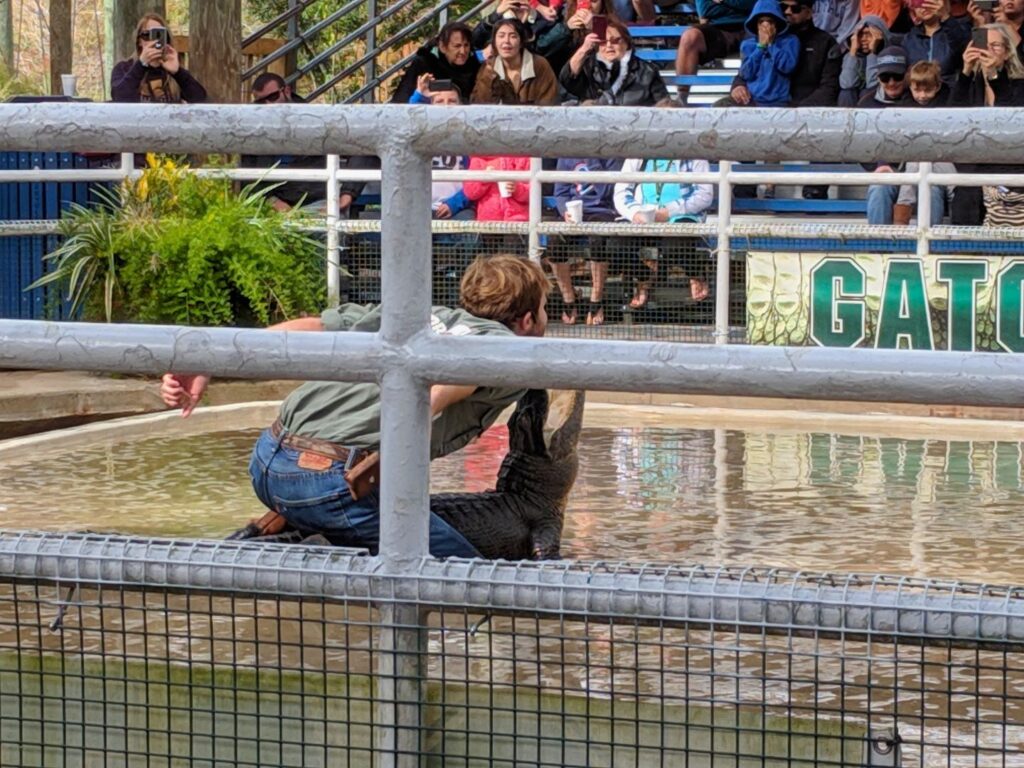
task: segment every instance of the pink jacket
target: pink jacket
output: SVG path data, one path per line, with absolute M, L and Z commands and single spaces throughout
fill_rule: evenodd
M 467 198 L 476 204 L 476 221 L 528 221 L 529 185 L 524 182 L 516 182 L 513 194 L 510 198 L 501 198 L 497 182 L 488 181 L 464 181 L 463 190 Z M 529 170 L 530 161 L 528 157 L 494 156 L 470 157 L 469 170 L 513 170 L 518 171 Z

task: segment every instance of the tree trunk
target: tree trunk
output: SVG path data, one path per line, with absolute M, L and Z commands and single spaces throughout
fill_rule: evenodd
M 190 0 L 190 34 L 189 71 L 206 87 L 209 103 L 238 103 L 241 99 L 241 0 L 221 0 L 215 3 L 208 0 Z
M 140 18 L 147 13 L 155 13 L 166 18 L 165 0 L 105 0 L 107 25 L 106 33 L 107 37 L 105 48 L 106 58 L 112 68 L 114 63 L 131 57 L 135 52 L 135 29 Z
M 73 73 L 72 64 L 72 53 L 73 49 L 72 32 L 72 0 L 49 0 L 49 42 L 50 64 L 50 93 L 57 95 L 62 93 L 62 83 L 61 74 L 69 74 Z
M 12 12 L 13 0 L 0 0 L 0 66 L 4 67 L 9 73 L 13 73 L 14 58 L 13 53 L 13 17 Z

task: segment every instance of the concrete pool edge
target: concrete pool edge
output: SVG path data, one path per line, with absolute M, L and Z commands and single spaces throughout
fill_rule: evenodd
M 670 404 L 628 404 L 600 401 L 600 393 L 594 393 L 598 400 L 588 399 L 583 426 L 593 428 L 655 428 L 716 429 L 779 433 L 821 432 L 879 438 L 1005 441 L 1024 441 L 1024 421 L 970 419 L 881 413 L 854 414 L 816 411 L 699 406 L 687 401 Z M 8 464 L 31 463 L 42 453 L 62 452 L 88 446 L 99 440 L 116 442 L 157 437 L 176 438 L 212 432 L 260 428 L 270 424 L 276 416 L 280 400 L 267 400 L 201 407 L 186 420 L 176 411 L 164 411 L 107 420 L 0 441 L 0 462 Z

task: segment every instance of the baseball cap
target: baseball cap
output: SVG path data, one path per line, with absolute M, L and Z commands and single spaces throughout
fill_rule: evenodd
M 904 48 L 897 46 L 890 46 L 881 50 L 876 59 L 877 72 L 879 75 L 884 74 L 889 74 L 904 75 L 907 70 L 907 54 Z

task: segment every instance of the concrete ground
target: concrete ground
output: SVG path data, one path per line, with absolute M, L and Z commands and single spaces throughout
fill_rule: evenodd
M 158 396 L 158 379 L 74 371 L 0 371 L 0 439 L 119 417 L 165 410 Z M 720 408 L 748 410 L 751 415 L 783 411 L 860 416 L 889 414 L 916 417 L 941 417 L 1024 421 L 1024 408 L 969 408 L 953 406 L 794 400 L 774 398 L 730 397 L 604 392 L 588 393 L 588 402 L 639 405 L 670 405 L 707 410 L 710 417 Z M 281 399 L 299 383 L 292 381 L 271 381 L 213 380 L 204 403 L 210 405 Z

